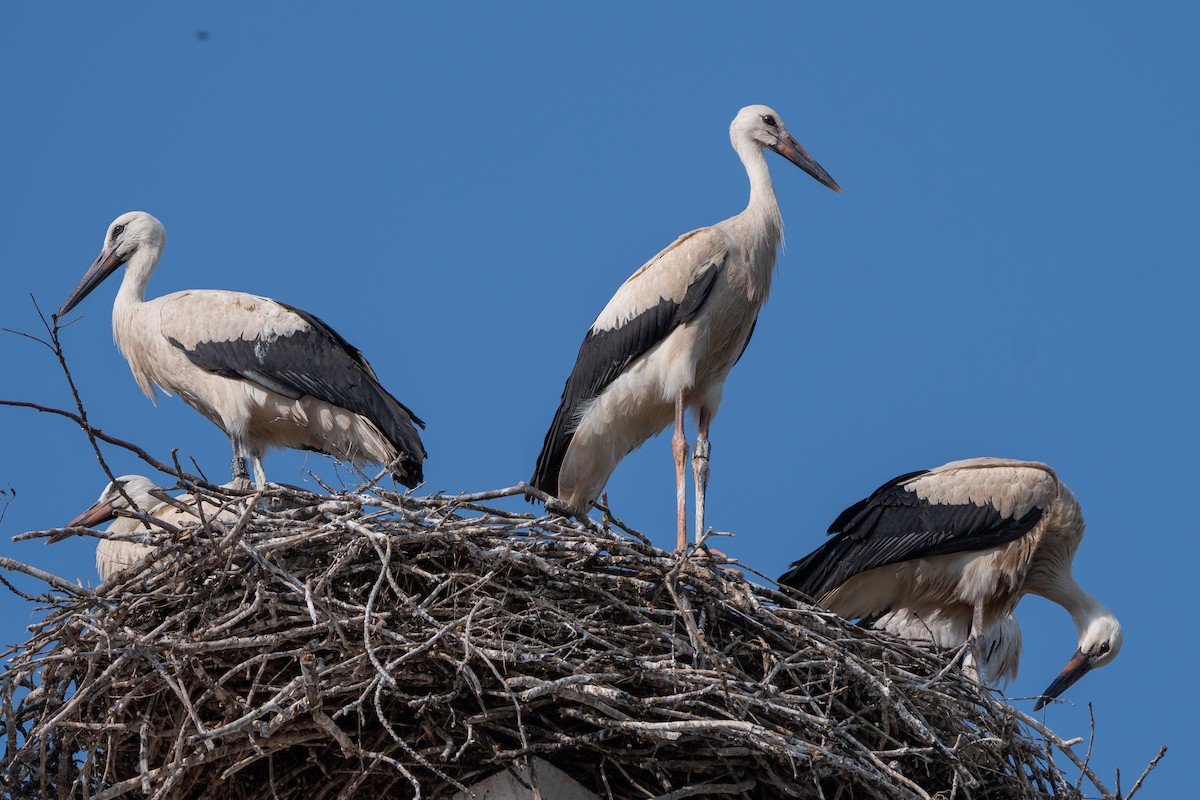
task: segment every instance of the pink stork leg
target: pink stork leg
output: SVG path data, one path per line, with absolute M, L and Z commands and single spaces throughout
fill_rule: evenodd
M 709 467 L 710 444 L 708 434 L 711 415 L 707 409 L 701 408 L 699 414 L 699 431 L 692 462 L 696 493 L 695 500 L 696 511 L 695 515 L 696 537 L 697 542 L 702 541 L 705 531 L 705 505 L 707 486 L 710 472 Z
M 975 667 L 981 682 L 983 681 L 984 671 L 984 607 L 983 600 L 978 600 L 974 605 L 970 638 L 972 650 L 974 655 Z
M 681 389 L 676 396 L 675 405 L 675 429 L 672 441 L 672 446 L 675 463 L 677 498 L 677 547 L 680 552 L 686 550 L 687 544 L 686 519 L 686 484 L 684 474 L 684 466 L 689 448 L 684 432 L 684 394 Z

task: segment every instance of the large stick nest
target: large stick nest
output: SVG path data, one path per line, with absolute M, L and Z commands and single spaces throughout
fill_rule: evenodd
M 629 533 L 550 515 L 536 519 L 443 498 L 409 498 L 381 491 L 323 496 L 273 489 L 271 504 L 209 492 L 212 503 L 248 508 L 236 525 L 204 524 L 183 534 L 154 533 L 158 555 L 91 591 L 60 582 L 39 600 L 49 608 L 28 642 L 11 651 L 1 686 L 4 788 L 18 797 L 282 798 L 444 797 L 533 755 L 547 759 L 604 797 L 1005 798 L 1078 797 L 1040 744 L 1009 707 L 961 673 L 946 657 L 859 628 L 703 559 L 676 557 Z

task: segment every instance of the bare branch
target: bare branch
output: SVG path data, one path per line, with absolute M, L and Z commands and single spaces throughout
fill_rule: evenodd
M 1141 787 L 1145 779 L 1149 774 L 1159 763 L 1166 753 L 1168 748 L 1164 744 L 1158 753 L 1151 761 L 1125 797 L 1124 800 L 1131 800 Z
M 6 557 L 0 557 L 0 569 L 4 569 L 9 571 L 20 572 L 40 580 L 58 590 L 73 596 L 78 596 L 84 593 L 79 587 L 52 574 L 38 568 L 30 566 Z

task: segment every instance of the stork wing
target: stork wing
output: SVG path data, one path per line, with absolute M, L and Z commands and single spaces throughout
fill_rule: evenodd
M 1020 514 L 1006 513 L 989 497 L 960 502 L 933 502 L 905 486 L 920 480 L 936 481 L 945 477 L 926 471 L 904 474 L 883 485 L 869 497 L 849 507 L 837 517 L 827 533 L 835 537 L 798 562 L 778 580 L 813 598 L 819 598 L 861 572 L 904 561 L 959 552 L 981 550 L 1011 542 L 1028 532 L 1041 519 L 1043 507 L 1035 505 Z
M 588 403 L 601 394 L 630 364 L 668 336 L 671 332 L 695 318 L 709 294 L 728 253 L 727 246 L 721 235 L 709 227 L 683 235 L 635 272 L 618 290 L 586 334 L 538 458 L 531 485 L 557 496 L 559 471 L 575 430 Z
M 164 336 L 198 368 L 221 376 L 243 380 L 294 400 L 306 395 L 356 413 L 371 421 L 397 449 L 408 456 L 405 471 L 415 486 L 421 479 L 421 460 L 427 456 L 414 425 L 424 427 L 424 422 L 382 387 L 364 355 L 318 317 L 278 301 L 241 293 L 192 291 L 169 296 L 163 304 L 160 322 Z

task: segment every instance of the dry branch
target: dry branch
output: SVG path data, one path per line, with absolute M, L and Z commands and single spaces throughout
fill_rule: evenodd
M 276 489 L 228 530 L 207 523 L 176 537 L 158 532 L 159 556 L 90 591 L 47 576 L 46 617 L 31 627 L 31 640 L 9 652 L 0 685 L 3 789 L 17 797 L 287 798 L 443 797 L 536 753 L 608 798 L 1078 798 L 1024 718 L 934 653 L 865 631 L 702 559 L 682 559 L 607 528 L 550 515 L 536 519 L 478 505 L 525 487 L 466 496 L 414 498 L 379 490 L 322 496 Z M 250 502 L 205 486 L 187 486 L 220 502 Z

